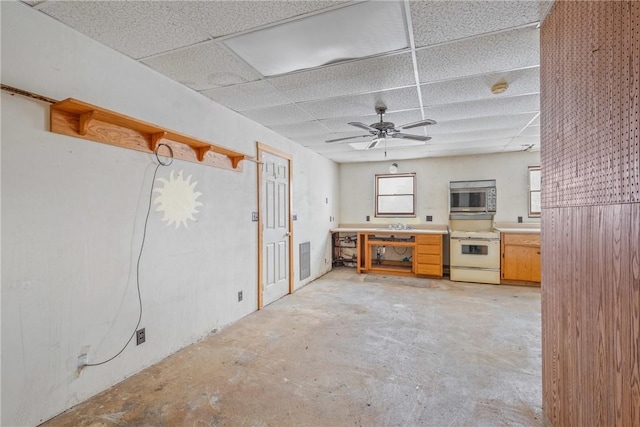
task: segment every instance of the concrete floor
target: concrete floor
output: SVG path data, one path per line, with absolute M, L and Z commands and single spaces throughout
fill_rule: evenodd
M 339 268 L 290 295 L 189 347 L 49 421 L 46 426 L 111 426 L 116 425 L 193 426 L 323 426 L 327 425 L 384 426 L 455 426 L 544 425 L 541 407 L 541 342 L 540 289 L 534 288 L 471 284 L 437 280 L 356 274 L 353 269 Z

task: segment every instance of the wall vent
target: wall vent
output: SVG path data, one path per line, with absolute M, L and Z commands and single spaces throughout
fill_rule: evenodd
M 311 270 L 310 265 L 310 242 L 306 242 L 299 245 L 299 252 L 300 274 L 300 280 L 306 279 L 306 278 L 310 277 Z

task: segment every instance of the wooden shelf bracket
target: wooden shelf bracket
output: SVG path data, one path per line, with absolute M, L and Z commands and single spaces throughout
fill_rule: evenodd
M 194 152 L 195 151 L 197 158 L 200 162 L 204 161 L 204 159 L 207 153 L 210 149 L 210 147 L 193 147 Z M 237 166 L 233 166 L 234 170 Z M 232 161 L 232 157 L 228 157 L 231 159 Z
M 86 135 L 89 124 L 94 117 L 96 112 L 94 111 L 89 111 L 85 113 L 81 113 L 79 116 L 79 129 L 78 133 L 83 136 Z
M 166 137 L 167 133 L 168 132 L 158 132 L 160 133 L 151 134 L 150 139 L 149 147 L 152 152 L 155 152 L 160 141 L 161 140 Z
M 161 141 L 171 147 L 175 158 L 183 160 L 236 171 L 243 171 L 240 162 L 250 157 L 243 153 L 152 124 L 71 98 L 51 104 L 50 114 L 51 132 L 76 137 L 144 152 L 155 152 Z

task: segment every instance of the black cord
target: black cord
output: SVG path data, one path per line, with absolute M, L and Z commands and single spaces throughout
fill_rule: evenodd
M 158 169 L 162 166 L 169 166 L 173 161 L 173 151 L 169 145 L 162 143 L 156 147 L 155 153 L 158 163 L 154 171 L 152 181 L 149 197 L 148 209 L 146 215 L 143 230 L 143 235 L 136 266 L 136 281 L 139 304 L 139 318 L 133 332 L 123 347 L 115 355 L 104 361 L 96 363 L 86 363 L 81 367 L 90 366 L 97 366 L 105 364 L 111 361 L 120 355 L 127 347 L 135 335 L 140 325 L 143 311 L 143 307 L 140 288 L 140 263 L 146 239 L 147 227 L 152 204 L 153 193 L 153 189 Z M 163 162 L 158 158 L 158 152 L 161 146 L 167 147 L 170 153 L 170 157 L 171 161 Z

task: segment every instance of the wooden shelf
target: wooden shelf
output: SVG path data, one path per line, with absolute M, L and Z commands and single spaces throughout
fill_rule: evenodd
M 50 124 L 51 132 L 80 138 L 150 153 L 154 152 L 159 143 L 167 144 L 173 149 L 174 158 L 232 170 L 241 171 L 240 162 L 245 159 L 247 155 L 177 132 L 71 98 L 52 104 L 50 111 L 51 117 Z

